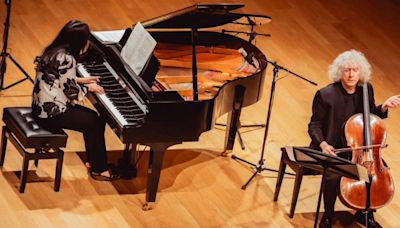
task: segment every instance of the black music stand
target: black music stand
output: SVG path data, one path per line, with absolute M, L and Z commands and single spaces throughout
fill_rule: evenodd
M 315 217 L 314 224 L 314 228 L 316 228 L 318 220 L 319 212 L 321 201 L 326 175 L 327 172 L 332 173 L 353 179 L 369 182 L 368 172 L 366 168 L 362 166 L 345 159 L 325 154 L 319 151 L 304 147 L 285 147 L 290 160 L 297 163 L 302 166 L 308 168 L 322 172 L 322 177 L 316 212 Z
M 3 43 L 3 48 L 1 53 L 0 72 L 0 91 L 5 90 L 24 81 L 28 79 L 29 80 L 33 83 L 34 83 L 34 81 L 16 60 L 7 51 L 9 32 L 10 23 L 11 5 L 11 0 L 5 0 L 5 3 L 7 8 L 7 12 L 4 24 Z M 4 77 L 6 70 L 7 67 L 6 60 L 8 56 L 10 59 L 25 76 L 26 77 L 5 87 L 3 87 L 4 83 Z

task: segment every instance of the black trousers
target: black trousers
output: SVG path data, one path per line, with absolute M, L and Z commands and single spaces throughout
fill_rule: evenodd
M 329 173 L 327 173 L 324 185 L 323 197 L 325 214 L 326 218 L 328 218 L 332 219 L 334 215 L 335 209 L 335 204 L 339 189 L 340 182 L 341 176 L 335 174 Z
M 80 105 L 76 105 L 69 109 L 64 113 L 50 118 L 37 118 L 38 123 L 42 126 L 46 128 L 53 129 L 65 129 L 77 131 L 83 133 L 86 151 L 86 159 L 90 164 L 93 171 L 99 173 L 104 171 L 108 169 L 107 158 L 104 135 L 105 127 L 105 121 L 93 110 Z
M 324 185 L 323 197 L 325 214 L 326 218 L 333 218 L 335 210 L 335 203 L 339 192 L 339 188 L 341 177 L 341 176 L 335 174 L 329 173 L 327 173 Z M 337 156 L 346 159 L 350 161 L 352 160 L 352 154 L 350 153 L 342 153 Z M 338 146 L 334 148 L 344 148 Z

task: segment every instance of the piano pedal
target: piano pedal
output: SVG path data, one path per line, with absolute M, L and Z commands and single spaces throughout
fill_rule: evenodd
M 121 178 L 127 180 L 135 178 L 137 175 L 137 167 L 129 163 L 124 159 L 119 159 L 118 162 L 118 169 L 120 173 Z

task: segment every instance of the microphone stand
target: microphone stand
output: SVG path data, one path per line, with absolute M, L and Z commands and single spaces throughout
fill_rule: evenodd
M 236 22 L 232 24 L 234 24 L 245 25 L 250 27 L 250 31 L 249 32 L 241 31 L 236 31 L 223 29 L 220 31 L 224 34 L 227 33 L 231 33 L 235 35 L 239 34 L 243 34 L 247 35 L 249 40 L 247 42 L 252 43 L 256 37 L 258 35 L 266 37 L 270 37 L 271 35 L 270 34 L 258 33 L 254 31 L 254 27 L 258 24 L 248 16 L 246 16 L 248 23 L 244 23 Z M 242 125 L 240 121 L 239 119 L 238 128 L 258 127 L 262 127 L 261 128 L 265 127 L 265 124 L 250 124 Z M 237 131 L 237 133 L 240 145 L 242 150 L 245 150 L 245 144 L 240 131 Z M 248 63 L 255 67 L 256 67 L 252 61 L 253 53 L 249 53 L 245 58 Z M 226 124 L 224 124 L 216 123 L 216 125 L 222 126 L 226 126 Z
M 252 176 L 249 179 L 241 188 L 244 190 L 246 189 L 248 185 L 257 174 L 260 173 L 265 170 L 270 171 L 277 172 L 277 170 L 270 169 L 265 166 L 265 162 L 264 153 L 267 140 L 271 114 L 272 113 L 272 109 L 274 97 L 276 81 L 277 81 L 278 77 L 279 70 L 282 70 L 287 72 L 295 76 L 316 86 L 318 84 L 297 74 L 289 70 L 282 66 L 278 65 L 275 61 L 271 61 L 267 60 L 267 64 L 268 62 L 274 66 L 273 71 L 273 75 L 270 95 L 269 100 L 268 112 L 267 113 L 265 128 L 263 142 L 260 159 L 259 160 L 257 164 L 254 164 L 245 160 L 234 155 L 231 155 L 232 159 L 236 159 L 251 165 L 256 169 Z
M 34 83 L 34 81 L 16 60 L 12 57 L 10 53 L 7 52 L 8 40 L 10 23 L 11 5 L 11 0 L 4 0 L 5 4 L 7 8 L 6 16 L 4 24 L 3 43 L 3 48 L 0 55 L 1 56 L 0 69 L 0 91 L 5 90 L 24 81 L 28 79 L 33 83 Z M 7 67 L 6 60 L 8 56 L 10 59 L 25 76 L 26 77 L 5 87 L 3 86 L 4 84 L 4 77 L 6 70 Z
M 244 34 L 248 36 L 249 38 L 248 42 L 249 41 L 251 44 L 256 37 L 258 35 L 266 37 L 270 37 L 272 35 L 270 34 L 262 33 L 258 33 L 254 31 L 255 26 L 260 25 L 262 25 L 256 23 L 255 19 L 252 19 L 252 16 L 248 15 L 250 16 L 245 16 L 247 20 L 247 23 L 235 22 L 231 22 L 234 24 L 241 25 L 245 25 L 250 27 L 250 31 L 248 32 L 242 31 L 238 31 L 228 30 L 222 29 L 222 33 L 227 33 L 240 34 Z
M 238 31 L 222 29 L 221 32 L 224 33 L 242 34 L 244 34 L 248 36 L 249 38 L 249 42 L 252 43 L 252 42 L 256 37 L 258 35 L 266 37 L 271 37 L 271 34 L 258 33 L 254 31 L 246 32 L 242 31 Z

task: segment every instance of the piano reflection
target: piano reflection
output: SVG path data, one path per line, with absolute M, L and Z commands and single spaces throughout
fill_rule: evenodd
M 210 27 L 220 26 L 248 17 L 250 15 L 230 12 L 244 6 L 243 4 L 197 4 L 142 23 L 157 43 L 154 51 L 143 70 L 137 76 L 121 58 L 121 49 L 124 43 L 124 38 L 118 43 L 111 44 L 103 43 L 93 36 L 90 41 L 92 47 L 80 62 L 78 69 L 81 76 L 94 75 L 100 76 L 100 84 L 105 90 L 105 94 L 88 96 L 90 100 L 125 145 L 124 156 L 119 165 L 124 170 L 127 177 L 136 175 L 135 168 L 130 165 L 131 158 L 136 149 L 137 144 L 148 145 L 150 149 L 148 168 L 145 210 L 150 209 L 156 198 L 161 169 L 165 150 L 169 147 L 187 141 L 197 141 L 201 134 L 213 128 L 217 118 L 228 112 L 227 130 L 225 138 L 224 151 L 232 151 L 242 107 L 252 105 L 261 99 L 266 66 L 265 56 L 257 47 L 242 39 L 231 35 L 205 30 Z M 247 53 L 251 53 L 254 58 L 245 60 Z

